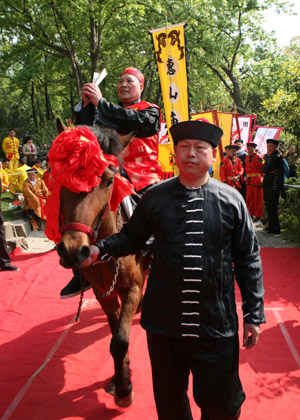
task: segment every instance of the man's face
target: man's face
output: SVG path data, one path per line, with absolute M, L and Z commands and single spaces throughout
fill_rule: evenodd
M 229 157 L 233 158 L 234 157 L 236 156 L 237 152 L 237 150 L 232 148 L 230 149 L 229 150 Z
M 289 153 L 294 153 L 294 146 L 290 146 L 289 149 Z
M 277 147 L 275 144 L 271 143 L 267 143 L 267 154 L 270 155 L 271 155 L 276 151 Z
M 2 167 L 3 165 L 3 169 L 5 169 L 9 167 L 9 163 L 10 162 L 6 161 L 4 163 L 3 161 Z
M 9 132 L 9 136 L 12 138 L 14 138 L 15 134 L 15 130 L 10 130 Z
M 247 151 L 248 149 L 248 153 L 251 157 L 255 152 L 255 148 L 251 146 L 248 146 Z
M 127 106 L 131 104 L 140 98 L 143 88 L 141 84 L 137 78 L 133 75 L 126 73 L 122 75 L 121 74 L 118 85 L 118 96 L 123 105 Z
M 237 150 L 241 150 L 242 146 L 242 143 L 240 142 L 235 142 L 235 146 L 236 145 L 240 148 Z
M 37 174 L 35 172 L 32 172 L 28 173 L 28 179 L 31 181 L 35 181 L 36 179 Z
M 186 139 L 184 140 L 179 140 L 175 149 L 176 163 L 181 174 L 186 175 L 195 175 L 195 178 L 201 174 L 207 173 L 212 164 L 212 161 L 215 154 L 212 145 L 206 141 L 193 139 Z

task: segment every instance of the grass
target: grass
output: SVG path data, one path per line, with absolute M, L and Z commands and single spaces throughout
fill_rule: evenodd
M 16 212 L 20 210 L 18 209 L 20 208 L 7 210 L 7 209 L 11 203 L 12 205 L 13 200 L 11 197 L 9 192 L 2 192 L 1 199 L 1 205 L 3 216 L 5 222 L 8 221 L 16 220 L 19 216 L 16 216 Z

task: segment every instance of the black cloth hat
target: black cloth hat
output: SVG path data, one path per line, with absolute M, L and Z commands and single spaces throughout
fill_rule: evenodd
M 174 144 L 177 145 L 178 141 L 188 139 L 193 139 L 206 141 L 213 145 L 213 147 L 217 147 L 224 132 L 218 126 L 202 121 L 194 120 L 186 121 L 175 124 L 170 127 L 170 132 L 173 139 Z
M 268 139 L 267 138 L 266 143 L 271 143 L 275 145 L 276 146 L 280 145 L 279 144 L 279 141 L 275 139 Z
M 38 171 L 34 168 L 31 168 L 25 171 L 28 173 L 38 173 Z
M 229 149 L 239 150 L 239 146 L 238 146 L 234 144 L 233 145 L 229 145 Z
M 243 140 L 241 139 L 236 139 L 234 142 L 234 144 L 241 143 L 243 144 Z
M 247 147 L 252 147 L 257 148 L 257 144 L 253 142 L 249 142 L 245 145 L 247 145 Z

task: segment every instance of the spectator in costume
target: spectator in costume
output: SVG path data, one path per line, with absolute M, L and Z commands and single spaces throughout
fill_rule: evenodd
M 237 151 L 236 155 L 241 161 L 243 165 L 244 173 L 241 177 L 240 180 L 241 187 L 240 191 L 246 201 L 246 185 L 245 166 L 245 161 L 247 154 L 247 153 L 243 148 L 243 141 L 242 139 L 238 139 L 234 141 L 234 144 L 238 146 L 239 148 Z
M 16 132 L 12 127 L 9 131 L 9 136 L 4 139 L 2 145 L 2 147 L 7 159 L 9 159 L 9 168 L 12 172 L 16 172 L 18 168 L 19 158 L 20 158 L 19 151 L 19 146 L 20 142 L 18 138 L 15 137 Z
M 267 146 L 267 153 L 264 157 L 265 162 L 261 169 L 264 174 L 263 181 L 263 195 L 266 206 L 267 215 L 269 224 L 267 229 L 267 233 L 274 234 L 280 234 L 280 227 L 278 215 L 278 209 L 280 193 L 282 191 L 284 183 L 283 178 L 283 160 L 278 148 L 279 143 L 278 140 L 272 139 L 266 140 Z
M 19 270 L 19 268 L 15 266 L 12 265 L 7 246 L 6 238 L 5 233 L 4 221 L 2 212 L 1 207 L 1 203 L 2 187 L 1 176 L 0 178 L 0 268 L 0 272 L 5 271 L 15 271 Z
M 235 145 L 229 145 L 228 149 L 230 154 L 222 160 L 220 166 L 220 178 L 222 182 L 226 183 L 236 189 L 241 191 L 241 186 L 240 179 L 243 175 L 244 171 L 242 163 L 238 157 L 235 156 L 239 146 Z
M 289 166 L 290 171 L 290 175 L 288 175 L 292 178 L 297 178 L 297 171 L 299 160 L 299 158 L 295 151 L 295 146 L 291 145 L 288 150 L 287 155 L 286 153 L 285 158 Z
M 24 162 L 26 162 L 26 158 L 22 157 L 19 161 L 19 166 L 16 172 L 16 173 L 10 175 L 9 180 L 9 188 L 11 196 L 16 193 L 18 192 L 22 192 L 23 188 L 23 185 L 28 176 L 26 171 L 31 168 Z
M 46 170 L 44 174 L 44 181 L 48 189 L 49 193 L 50 194 L 51 194 L 53 187 L 53 186 L 55 183 L 55 182 L 52 176 L 51 171 L 49 160 L 50 159 L 46 158 Z
M 8 175 L 5 170 L 4 170 L 2 166 L 2 162 L 0 162 L 0 174 L 2 185 L 2 192 L 5 192 L 9 190 L 9 184 Z
M 154 395 L 159 420 L 193 420 L 187 394 L 190 371 L 193 376 L 193 396 L 202 413 L 202 419 L 235 420 L 239 418 L 241 406 L 245 398 L 238 374 L 239 342 L 234 286 L 235 277 L 242 293 L 244 320 L 243 345 L 248 349 L 256 344 L 260 331 L 259 323 L 264 323 L 262 270 L 258 243 L 249 214 L 242 196 L 233 189 L 210 177 L 208 173 L 223 131 L 214 125 L 199 121 L 185 121 L 172 126 L 170 130 L 174 143 L 176 161 L 180 175 L 152 187 L 142 198 L 129 221 L 120 232 L 90 247 L 90 257 L 81 264 L 85 266 L 134 253 L 141 249 L 152 233 L 154 235 L 153 258 L 142 308 L 141 325 L 146 330 L 152 371 Z
M 43 209 L 46 203 L 46 198 L 49 194 L 48 190 L 43 180 L 37 177 L 37 171 L 34 167 L 27 170 L 28 179 L 26 179 L 23 185 L 24 206 L 31 223 L 32 228 L 33 232 L 38 230 L 42 220 L 45 220 L 45 217 Z
M 22 151 L 24 156 L 26 157 L 27 161 L 26 163 L 30 166 L 36 161 L 37 155 L 37 149 L 35 145 L 31 136 L 26 136 L 24 140 L 23 151 Z
M 141 96 L 144 86 L 144 77 L 140 71 L 133 67 L 125 69 L 120 76 L 118 84 L 118 97 L 120 101 L 118 105 L 112 103 L 103 98 L 101 91 L 95 84 L 89 83 L 85 84 L 82 89 L 82 100 L 75 108 L 75 123 L 81 125 L 92 125 L 95 123 L 115 130 L 120 134 L 128 134 L 133 131 L 136 132 L 135 137 L 122 154 L 122 163 L 121 174 L 131 181 L 138 196 L 132 196 L 133 200 L 138 200 L 150 186 L 161 181 L 162 177 L 162 172 L 161 167 L 158 161 L 158 134 L 160 129 L 161 117 L 161 112 L 157 105 L 141 100 Z M 80 276 L 75 274 L 71 281 L 61 292 L 61 298 L 66 298 L 74 296 L 80 293 L 81 289 L 81 285 Z
M 32 167 L 35 169 L 36 169 L 37 173 L 37 177 L 41 179 L 43 179 L 45 171 L 46 170 L 42 169 L 42 161 L 40 159 L 36 159 Z
M 9 159 L 6 158 L 2 160 L 2 168 L 6 173 L 7 175 L 12 173 L 12 172 L 9 168 Z
M 249 212 L 255 222 L 259 222 L 263 216 L 263 201 L 262 178 L 262 170 L 263 160 L 256 152 L 256 144 L 252 142 L 247 143 L 248 154 L 245 159 L 246 185 L 246 201 Z

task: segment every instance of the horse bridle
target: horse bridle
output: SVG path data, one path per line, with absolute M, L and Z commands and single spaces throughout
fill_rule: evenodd
M 65 224 L 62 223 L 62 200 L 60 199 L 59 223 L 58 231 L 62 234 L 68 230 L 77 231 L 84 233 L 89 237 L 90 241 L 91 244 L 95 243 L 98 235 L 98 232 L 100 228 L 106 214 L 108 210 L 112 191 L 111 192 L 110 197 L 107 204 L 106 205 L 101 214 L 95 230 L 94 230 L 90 227 L 84 224 L 76 222 Z

